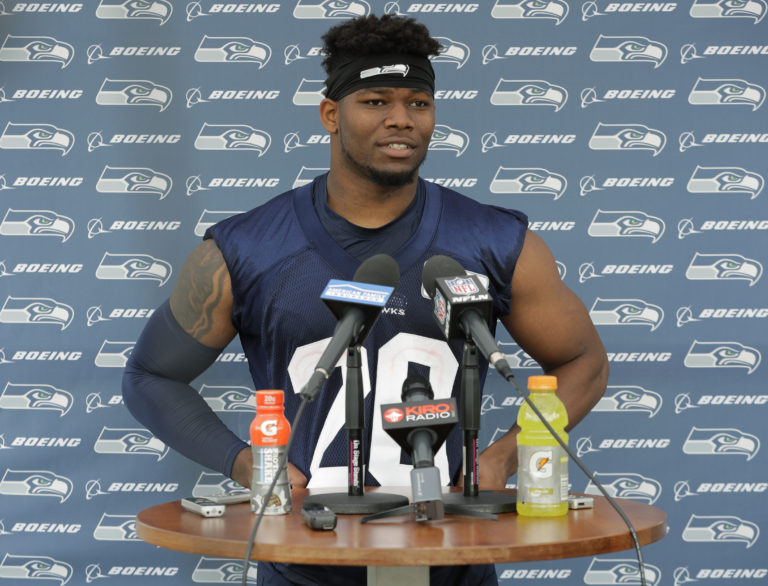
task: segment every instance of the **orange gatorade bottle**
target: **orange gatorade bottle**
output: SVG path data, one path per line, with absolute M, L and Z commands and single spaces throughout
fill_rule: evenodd
M 518 435 L 517 513 L 524 516 L 564 516 L 568 510 L 568 455 L 529 406 L 525 402 L 519 410 L 517 422 L 521 429 Z M 567 444 L 568 438 L 565 428 L 568 422 L 568 416 L 564 405 L 555 393 L 557 386 L 556 376 L 539 375 L 529 377 L 528 384 L 530 399 L 563 441 Z
M 284 395 L 282 390 L 260 390 L 255 392 L 256 398 L 256 415 L 250 426 L 250 435 L 253 458 L 253 470 L 251 484 L 251 511 L 258 514 L 268 492 L 286 448 L 290 433 L 290 424 L 284 414 Z M 268 515 L 288 514 L 292 508 L 290 487 L 286 468 L 280 473 L 273 492 L 263 514 Z

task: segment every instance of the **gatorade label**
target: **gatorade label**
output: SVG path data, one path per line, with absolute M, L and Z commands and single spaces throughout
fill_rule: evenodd
M 253 471 L 251 487 L 251 511 L 257 513 L 263 505 L 265 497 L 268 495 L 270 486 L 278 470 L 279 463 L 285 451 L 285 446 L 274 447 L 252 446 L 253 458 Z M 289 513 L 292 509 L 290 487 L 287 472 L 284 468 L 278 478 L 274 489 L 264 510 L 264 515 L 277 515 Z
M 555 505 L 568 500 L 568 456 L 560 446 L 525 446 L 519 446 L 518 497 L 522 502 L 532 504 L 551 504 Z

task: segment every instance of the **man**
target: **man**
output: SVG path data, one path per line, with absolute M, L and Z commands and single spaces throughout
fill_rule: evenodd
M 376 416 L 380 404 L 398 402 L 403 381 L 413 368 L 428 373 L 436 397 L 458 396 L 461 343 L 446 344 L 431 316 L 431 302 L 420 294 L 423 263 L 436 254 L 450 255 L 468 270 L 487 276 L 494 301 L 494 315 L 546 372 L 559 377 L 559 393 L 568 410 L 571 427 L 584 417 L 604 392 L 608 371 L 605 351 L 582 303 L 560 280 L 552 255 L 539 237 L 526 229 L 527 221 L 522 213 L 485 205 L 417 178 L 435 126 L 434 74 L 428 57 L 438 54 L 439 46 L 424 26 L 404 17 L 372 16 L 348 21 L 329 30 L 324 37 L 326 96 L 319 108 L 321 122 L 330 136 L 330 171 L 309 185 L 284 193 L 258 208 L 223 221 L 212 228 L 182 267 L 170 300 L 155 313 L 139 339 L 127 367 L 123 387 L 126 405 L 157 437 L 186 456 L 249 487 L 252 461 L 249 447 L 227 429 L 188 383 L 208 367 L 235 335 L 239 335 L 256 388 L 285 388 L 287 416 L 292 419 L 299 405 L 298 392 L 306 382 L 336 323 L 318 297 L 330 278 L 350 280 L 361 261 L 377 253 L 391 254 L 400 267 L 401 281 L 391 301 L 398 310 L 382 314 L 363 345 L 370 389 L 365 403 L 369 449 L 365 484 L 409 485 L 409 466 L 401 462 L 401 449 L 385 435 Z M 289 476 L 293 487 L 345 486 L 346 459 L 341 369 L 336 369 L 301 421 L 290 457 Z M 364 584 L 364 569 L 259 563 L 259 584 Z M 516 469 L 516 427 L 480 454 L 480 483 L 483 488 L 503 488 Z M 497 584 L 493 566 L 432 568 L 432 584 Z M 444 482 L 461 483 L 461 436 L 455 429 L 436 459 Z

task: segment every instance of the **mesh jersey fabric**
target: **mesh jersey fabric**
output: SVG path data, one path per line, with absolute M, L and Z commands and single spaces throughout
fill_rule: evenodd
M 319 298 L 329 279 L 351 280 L 360 262 L 338 246 L 319 222 L 311 201 L 312 183 L 278 196 L 256 209 L 229 218 L 208 229 L 205 238 L 213 237 L 227 264 L 231 278 L 234 301 L 233 322 L 238 331 L 256 388 L 283 388 L 286 392 L 286 414 L 291 421 L 300 403 L 299 394 L 337 321 Z M 424 263 L 434 255 L 445 254 L 457 260 L 465 269 L 489 277 L 488 289 L 494 299 L 494 319 L 508 314 L 512 273 L 523 243 L 527 219 L 522 213 L 480 203 L 430 182 L 424 182 L 427 196 L 422 219 L 415 233 L 393 256 L 400 268 L 401 282 L 364 343 L 364 357 L 369 375 L 364 384 L 370 389 L 365 398 L 367 485 L 382 484 L 375 472 L 382 466 L 371 465 L 370 458 L 381 459 L 377 449 L 392 455 L 394 442 L 378 446 L 371 435 L 381 427 L 374 416 L 374 405 L 399 402 L 402 383 L 415 363 L 426 366 L 436 397 L 459 396 L 460 377 L 455 376 L 462 349 L 461 342 L 446 343 L 431 315 L 432 303 L 422 294 L 421 273 Z M 312 482 L 312 476 L 329 467 L 336 469 L 336 484 L 330 475 L 323 484 L 345 486 L 346 434 L 343 425 L 343 400 L 335 401 L 342 386 L 342 369 L 335 369 L 317 399 L 307 407 L 290 459 Z M 444 481 L 456 479 L 461 466 L 460 431 L 454 428 L 443 449 L 448 452 L 448 477 Z M 384 469 L 388 484 L 408 484 Z M 377 377 L 381 358 L 386 376 Z M 317 443 L 324 445 L 324 453 L 315 455 Z M 396 449 L 398 462 L 408 462 Z M 481 377 L 488 371 L 483 360 Z M 330 428 L 336 420 L 338 429 Z
M 513 271 L 525 237 L 527 217 L 520 212 L 479 203 L 453 191 L 420 179 L 419 187 L 427 193 L 421 220 L 411 237 L 392 255 L 400 269 L 400 283 L 365 341 L 363 350 L 364 386 L 366 485 L 409 486 L 410 458 L 383 432 L 378 415 L 378 405 L 399 402 L 403 380 L 414 371 L 429 377 L 436 398 L 452 396 L 459 400 L 462 342 L 446 342 L 432 317 L 432 303 L 422 291 L 421 274 L 425 261 L 441 253 L 457 260 L 465 269 L 486 276 L 494 302 L 492 323 L 509 312 L 510 288 Z M 315 182 L 279 195 L 264 205 L 216 224 L 206 232 L 205 238 L 213 238 L 222 253 L 230 274 L 234 301 L 232 318 L 248 361 L 255 388 L 284 388 L 286 416 L 292 421 L 300 403 L 299 391 L 310 375 L 337 322 L 319 297 L 330 279 L 351 280 L 361 261 L 344 250 L 322 225 L 313 206 L 312 195 L 319 177 Z M 342 368 L 335 368 L 318 397 L 308 405 L 296 433 L 289 460 L 307 476 L 310 486 L 346 487 L 347 455 Z M 259 584 L 330 584 L 349 586 L 365 583 L 365 568 L 271 563 L 259 562 Z M 492 586 L 497 584 L 494 565 L 430 567 L 430 582 L 446 586 Z M 444 483 L 454 483 L 461 473 L 462 458 L 461 433 L 457 426 L 434 458 Z M 487 373 L 487 363 L 481 359 L 481 385 Z

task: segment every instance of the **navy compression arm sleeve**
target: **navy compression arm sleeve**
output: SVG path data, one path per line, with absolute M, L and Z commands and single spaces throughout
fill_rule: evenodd
M 208 347 L 198 342 L 179 325 L 171 312 L 170 303 L 167 301 L 153 313 L 135 345 L 126 366 L 122 381 L 122 392 L 125 404 L 133 416 L 163 442 L 189 459 L 231 477 L 231 471 L 236 455 L 248 445 L 227 428 L 196 390 L 188 384 L 214 362 L 221 350 Z

